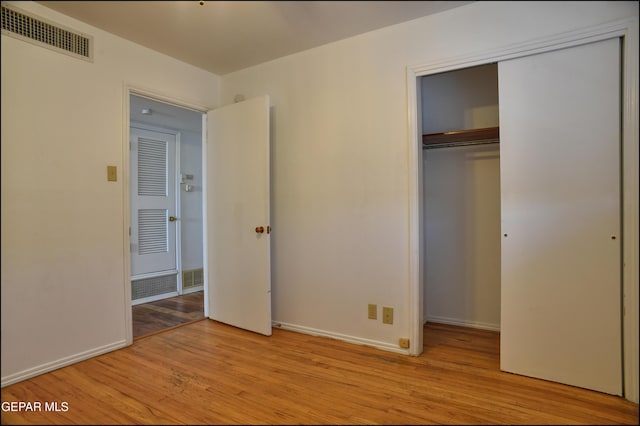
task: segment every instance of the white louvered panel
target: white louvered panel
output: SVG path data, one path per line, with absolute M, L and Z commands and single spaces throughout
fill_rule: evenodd
M 142 209 L 138 211 L 138 255 L 168 252 L 168 227 L 167 210 L 163 209 Z
M 177 291 L 177 274 L 172 274 L 163 276 L 134 280 L 131 283 L 132 294 L 131 296 L 133 301 L 165 294 L 175 292 Z
M 145 196 L 167 196 L 168 188 L 168 155 L 167 142 L 149 139 L 139 138 L 138 141 L 138 195 Z

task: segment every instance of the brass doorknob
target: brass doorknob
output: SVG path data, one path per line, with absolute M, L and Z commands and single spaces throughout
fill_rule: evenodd
M 173 216 L 169 216 L 169 221 L 172 222 L 178 220 L 178 218 Z
M 255 228 L 255 232 L 260 234 L 264 233 L 264 227 L 260 226 Z

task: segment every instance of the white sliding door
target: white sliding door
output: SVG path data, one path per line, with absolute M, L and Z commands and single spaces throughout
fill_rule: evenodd
M 619 395 L 622 391 L 621 343 L 620 138 L 621 119 L 620 78 L 620 40 L 612 39 L 585 45 L 499 62 L 499 91 L 501 151 L 502 270 L 501 279 L 501 370 Z

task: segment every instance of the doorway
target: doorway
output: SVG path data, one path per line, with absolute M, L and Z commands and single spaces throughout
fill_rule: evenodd
M 202 193 L 202 144 L 203 126 L 202 113 L 137 94 L 129 93 L 130 162 L 130 229 L 131 293 L 133 336 L 140 337 L 150 331 L 156 332 L 190 320 L 204 319 L 204 299 Z

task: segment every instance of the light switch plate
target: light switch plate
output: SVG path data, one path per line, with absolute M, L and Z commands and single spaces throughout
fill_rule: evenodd
M 377 305 L 375 304 L 368 304 L 368 319 L 377 319 Z
M 117 166 L 107 166 L 107 181 L 116 182 L 117 180 Z

